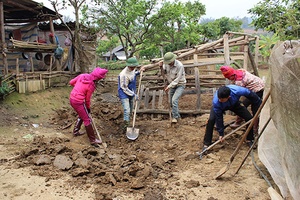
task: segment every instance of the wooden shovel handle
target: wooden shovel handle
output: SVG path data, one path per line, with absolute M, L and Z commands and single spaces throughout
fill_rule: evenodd
M 244 141 L 249 133 L 255 122 L 258 118 L 259 115 L 261 111 L 268 99 L 270 95 L 271 90 L 269 90 L 269 91 L 265 97 L 263 101 L 258 109 L 256 113 L 252 119 L 252 120 L 245 133 L 242 138 L 239 142 L 235 150 L 231 156 L 230 158 L 230 162 L 232 162 L 233 161 L 235 156 L 236 156 Z
M 235 129 L 229 133 L 224 136 L 223 138 L 224 140 L 230 136 L 234 133 L 241 129 L 242 128 L 247 125 L 251 122 L 252 122 L 252 119 L 248 121 Z M 208 147 L 203 151 L 199 154 L 202 154 L 207 151 L 214 147 L 216 145 L 221 142 L 221 140 L 217 140 L 217 141 Z
M 135 125 L 136 115 L 138 105 L 138 101 L 136 99 L 135 105 L 133 119 L 133 125 L 132 125 L 134 129 Z M 137 94 L 139 95 L 141 84 L 142 79 L 142 75 L 143 71 L 141 71 L 140 74 L 139 82 L 138 87 Z

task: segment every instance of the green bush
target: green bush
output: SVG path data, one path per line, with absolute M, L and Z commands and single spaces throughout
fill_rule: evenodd
M 8 83 L 2 83 L 1 87 L 0 88 L 0 97 L 3 99 L 4 96 L 8 94 L 9 94 L 10 90 L 7 84 Z

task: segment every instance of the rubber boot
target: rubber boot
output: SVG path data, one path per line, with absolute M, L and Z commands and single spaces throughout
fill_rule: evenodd
M 92 128 L 92 124 L 91 124 L 87 126 L 85 126 L 87 134 L 89 138 L 91 145 L 95 145 L 100 144 L 103 142 L 98 139 L 96 139 L 96 138 L 93 127 Z
M 82 124 L 83 122 L 83 120 L 79 118 L 78 118 L 75 123 L 73 131 L 74 136 L 79 136 L 84 134 L 84 132 L 79 132 Z
M 238 116 L 237 115 L 235 123 L 231 124 L 230 127 L 234 129 L 239 127 L 239 125 L 240 127 L 243 121 L 243 118 L 242 118 Z
M 258 136 L 259 124 L 259 118 L 256 118 L 258 119 L 254 122 L 253 127 L 253 131 L 254 137 Z
M 129 121 L 124 120 L 122 127 L 122 130 L 124 134 L 126 133 L 127 129 L 127 128 L 129 125 Z

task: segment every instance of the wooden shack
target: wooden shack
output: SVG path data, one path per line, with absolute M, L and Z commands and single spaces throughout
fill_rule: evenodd
M 212 94 L 215 90 L 217 88 L 227 83 L 220 70 L 218 69 L 223 65 L 230 65 L 236 68 L 242 68 L 254 73 L 256 75 L 258 75 L 257 64 L 258 66 L 258 46 L 259 38 L 258 36 L 234 32 L 228 32 L 221 38 L 212 42 L 196 46 L 190 49 L 184 49 L 173 52 L 177 55 L 177 59 L 183 63 L 185 69 L 187 82 L 185 91 L 183 95 L 193 95 L 193 97 L 188 97 L 181 101 L 189 101 L 191 107 L 184 109 L 180 108 L 180 114 L 201 114 L 208 113 L 209 110 L 202 108 L 201 94 L 207 94 L 208 90 Z M 168 107 L 162 103 L 166 101 L 166 95 L 163 91 L 163 78 L 160 74 L 158 64 L 163 58 L 152 59 L 153 63 L 145 66 L 147 70 L 142 79 L 143 83 L 139 96 L 142 97 L 137 113 L 146 113 L 154 115 L 168 114 Z M 254 52 L 250 51 L 254 48 Z

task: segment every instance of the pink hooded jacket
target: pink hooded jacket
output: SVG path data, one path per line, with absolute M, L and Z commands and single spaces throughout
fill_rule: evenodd
M 76 77 L 69 82 L 70 85 L 75 87 L 71 91 L 70 95 L 70 99 L 72 99 L 79 102 L 85 102 L 87 109 L 90 109 L 91 99 L 91 97 L 96 88 L 96 85 L 94 81 L 97 81 L 101 79 L 105 78 L 106 75 L 108 71 L 107 69 L 103 69 L 99 67 L 97 67 L 89 74 L 81 74 Z

